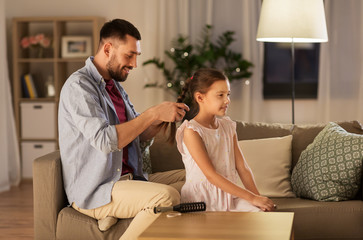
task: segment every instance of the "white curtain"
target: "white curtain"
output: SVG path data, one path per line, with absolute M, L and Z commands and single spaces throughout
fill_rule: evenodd
M 15 126 L 15 121 L 13 113 L 13 107 L 11 95 L 11 91 L 8 72 L 6 39 L 5 4 L 5 0 L 0 0 L 0 113 L 1 111 L 0 120 L 0 192 L 10 189 L 10 186 L 19 184 L 21 176 L 20 173 L 20 161 L 18 145 Z
M 261 6 L 261 1 L 242 0 L 242 15 L 241 31 L 243 35 L 242 38 L 242 52 L 245 58 L 246 58 L 254 64 L 252 79 L 245 80 L 243 83 L 242 98 L 237 104 L 242 104 L 240 116 L 236 116 L 234 119 L 250 122 L 262 122 L 266 121 L 265 116 L 265 112 L 263 98 L 263 44 L 256 41 L 257 29 Z
M 325 7 L 329 41 L 328 43 L 321 44 L 320 72 L 319 81 L 318 104 L 318 122 L 353 120 L 358 120 L 363 124 L 363 27 L 363 2 L 360 0 L 346 0 L 344 1 L 334 0 L 325 1 Z
M 171 42 L 178 34 L 189 35 L 189 21 L 190 17 L 189 8 L 189 1 L 169 0 L 150 0 L 145 2 L 144 13 L 144 29 L 142 32 L 143 39 L 147 39 L 143 43 L 143 55 L 148 56 L 152 58 L 156 56 L 163 61 L 166 61 L 164 51 L 171 48 Z M 167 94 L 166 92 L 160 89 L 150 88 L 146 90 L 146 98 L 150 105 L 158 104 L 165 99 L 172 100 L 172 96 Z M 145 79 L 145 83 L 153 83 L 156 81 L 163 82 L 163 76 L 160 70 L 159 72 L 155 66 L 149 66 L 151 65 L 142 68 L 146 77 Z
M 262 121 L 263 114 L 262 81 L 262 44 L 256 43 L 256 34 L 260 8 L 260 1 L 250 0 L 231 0 L 227 1 L 207 0 L 149 0 L 145 2 L 144 14 L 145 18 L 144 29 L 142 33 L 144 39 L 148 39 L 143 42 L 143 55 L 152 57 L 156 56 L 166 61 L 164 51 L 172 47 L 172 41 L 180 34 L 188 36 L 193 43 L 200 38 L 203 27 L 207 24 L 213 25 L 213 34 L 212 39 L 216 39 L 220 34 L 228 30 L 235 32 L 235 42 L 230 46 L 234 51 L 241 52 L 244 58 L 252 62 L 254 66 L 252 70 L 253 74 L 252 78 L 242 81 L 236 81 L 232 83 L 232 87 L 231 104 L 229 112 L 230 118 L 235 119 L 249 121 Z M 152 104 L 160 103 L 164 99 L 171 100 L 175 100 L 161 90 L 157 89 L 148 89 L 145 98 Z M 147 66 L 142 68 L 146 77 L 146 81 L 152 81 L 157 79 L 162 82 L 163 77 L 160 71 L 156 70 L 155 66 Z
M 143 39 L 148 39 L 143 42 L 143 55 L 152 58 L 156 56 L 167 64 L 171 64 L 165 56 L 165 50 L 171 49 L 173 40 L 180 34 L 184 36 L 189 36 L 192 42 L 196 40 L 200 35 L 200 33 L 205 24 L 211 24 L 212 8 L 213 4 L 211 0 L 202 0 L 198 1 L 184 0 L 150 0 L 145 1 L 144 14 L 144 30 L 142 31 Z M 173 96 L 166 92 L 160 89 L 147 89 L 146 94 L 146 98 L 150 105 L 159 103 L 164 100 L 175 100 Z M 143 71 L 146 77 L 145 81 L 149 83 L 154 83 L 156 79 L 160 83 L 164 81 L 162 73 L 153 66 L 149 66 L 143 67 Z

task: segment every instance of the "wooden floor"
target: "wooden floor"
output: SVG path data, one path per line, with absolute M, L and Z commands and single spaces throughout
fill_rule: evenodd
M 28 180 L 21 182 L 20 187 L 12 187 L 10 191 L 0 193 L 0 239 L 9 240 L 29 240 L 34 238 L 33 221 L 33 192 L 32 182 Z

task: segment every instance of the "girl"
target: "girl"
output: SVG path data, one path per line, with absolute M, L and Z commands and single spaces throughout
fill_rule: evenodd
M 186 181 L 181 191 L 181 202 L 188 202 L 205 201 L 208 211 L 272 211 L 274 208 L 274 204 L 269 198 L 261 196 L 258 191 L 251 171 L 247 164 L 239 147 L 236 132 L 236 125 L 226 114 L 229 103 L 230 87 L 227 77 L 219 71 L 214 69 L 200 69 L 186 82 L 182 92 L 177 101 L 182 102 L 188 97 L 192 99 L 193 103 L 190 113 L 195 113 L 188 117 L 191 121 L 185 120 L 176 132 L 176 136 L 177 146 L 182 156 L 186 171 Z M 239 176 L 245 188 L 241 188 L 236 184 Z

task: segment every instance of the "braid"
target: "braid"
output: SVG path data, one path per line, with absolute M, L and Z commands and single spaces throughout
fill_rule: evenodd
M 193 78 L 188 78 L 183 87 L 180 95 L 178 96 L 177 101 L 179 103 L 183 102 L 189 90 L 189 86 L 192 79 Z
M 181 93 L 178 97 L 176 102 L 179 103 L 185 102 L 184 101 L 189 91 L 189 86 L 192 79 L 193 78 L 188 78 L 185 83 L 185 84 L 182 89 Z M 176 124 L 175 122 L 171 122 L 170 125 L 170 131 L 169 136 L 167 141 L 171 144 L 174 144 L 175 140 L 176 130 Z M 167 129 L 169 124 L 168 122 L 163 122 L 160 127 L 163 128 L 165 133 Z M 183 121 L 185 119 L 184 117 Z

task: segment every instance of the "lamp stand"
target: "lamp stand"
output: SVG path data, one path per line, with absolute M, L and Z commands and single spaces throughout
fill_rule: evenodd
M 292 124 L 295 124 L 295 108 L 294 104 L 295 98 L 295 56 L 294 41 L 292 37 L 291 46 L 291 56 L 292 60 L 291 70 L 291 80 L 292 90 L 291 94 L 292 100 Z

